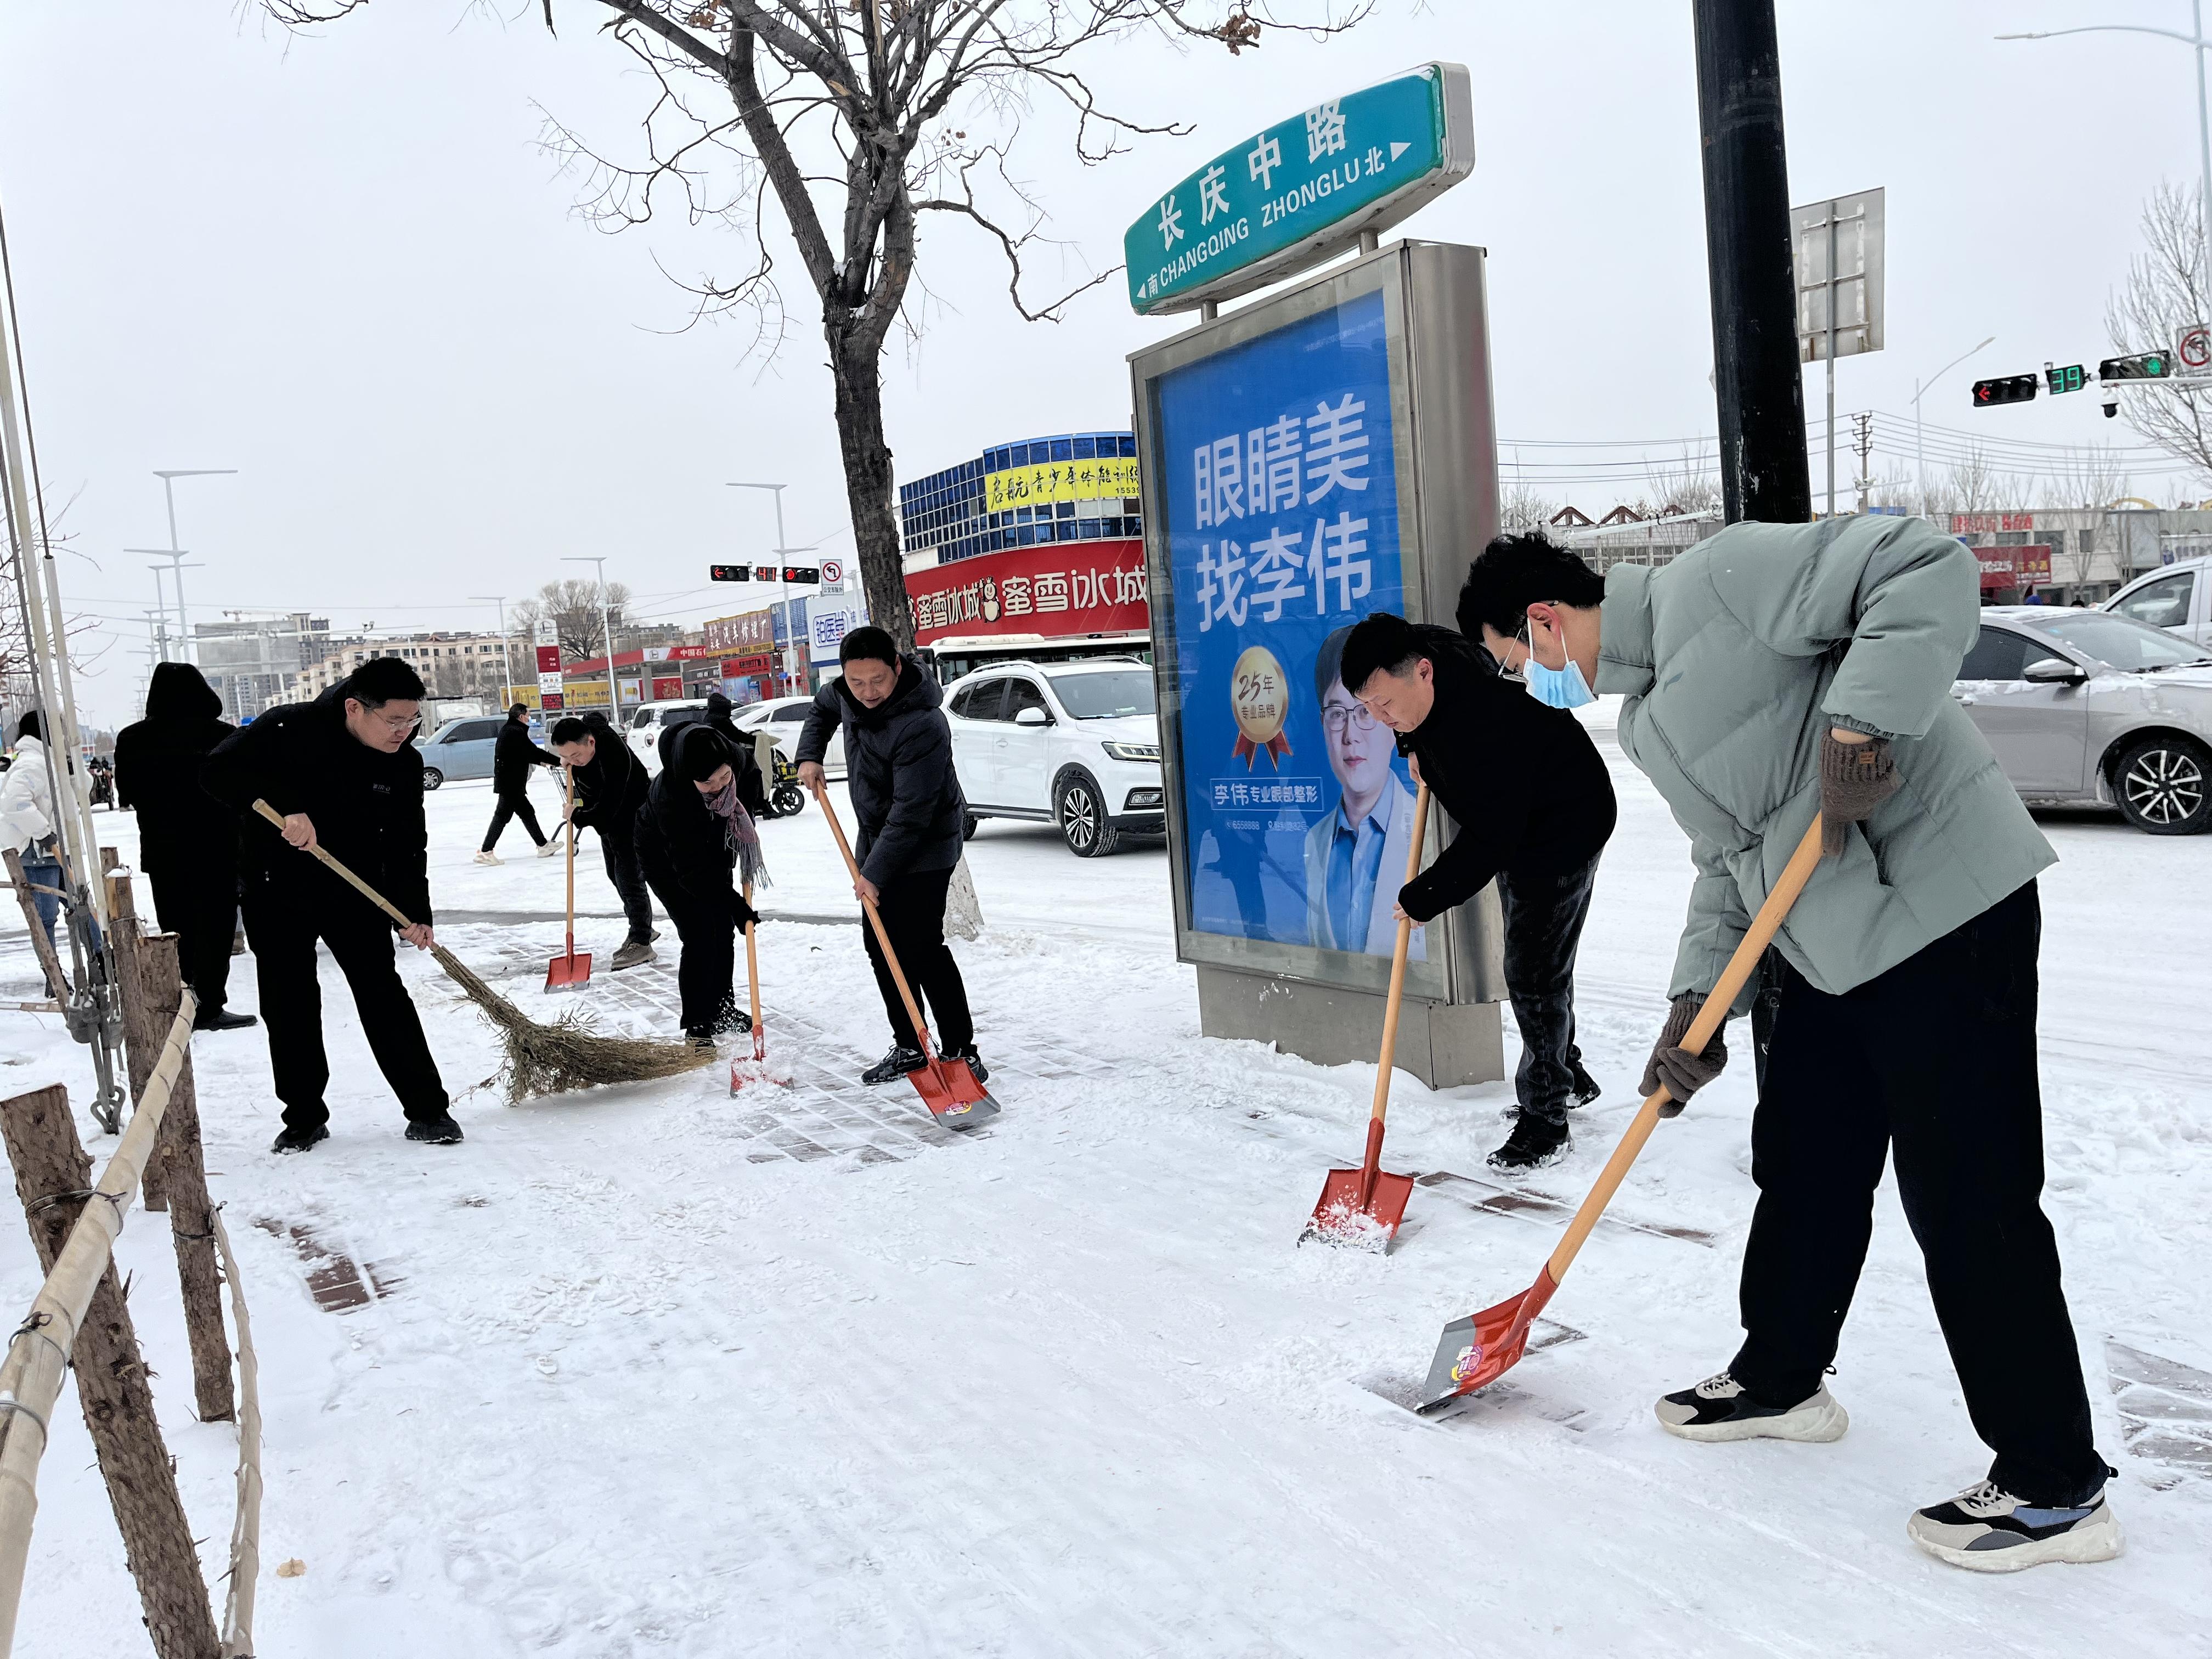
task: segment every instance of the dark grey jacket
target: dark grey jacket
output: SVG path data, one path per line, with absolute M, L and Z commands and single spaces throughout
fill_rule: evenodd
M 833 730 L 842 724 L 850 799 L 859 827 L 856 852 L 864 877 L 881 888 L 902 875 L 951 869 L 961 858 L 966 805 L 953 765 L 950 727 L 941 710 L 942 693 L 935 683 L 910 656 L 903 660 L 894 692 L 879 708 L 868 710 L 847 691 L 841 678 L 818 691 L 796 748 L 798 763 L 821 762 Z

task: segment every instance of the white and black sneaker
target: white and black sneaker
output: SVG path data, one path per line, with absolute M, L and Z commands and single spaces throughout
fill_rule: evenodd
M 2118 1522 L 2102 1492 L 2089 1504 L 2072 1507 L 2032 1506 L 1986 1480 L 1945 1503 L 1916 1511 L 1908 1522 L 1908 1535 L 1923 1550 L 1952 1565 L 1976 1571 L 2004 1573 L 2051 1562 L 2084 1564 L 2111 1560 L 2122 1553 L 2124 1540 Z
M 1754 1401 L 1725 1370 L 1688 1389 L 1664 1395 L 1654 1407 L 1660 1425 L 1669 1433 L 1694 1442 L 1714 1443 L 1765 1437 L 1823 1443 L 1840 1439 L 1850 1425 L 1847 1413 L 1822 1384 L 1811 1396 L 1793 1406 L 1776 1407 Z
M 895 1043 L 883 1058 L 861 1073 L 860 1082 L 868 1086 L 878 1086 L 923 1068 L 928 1063 L 927 1055 L 919 1048 L 910 1048 Z

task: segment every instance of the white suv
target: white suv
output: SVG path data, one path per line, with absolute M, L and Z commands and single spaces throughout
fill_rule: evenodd
M 971 835 L 977 820 L 994 817 L 1057 823 L 1072 853 L 1087 858 L 1111 853 L 1125 835 L 1164 833 L 1164 795 L 1152 672 L 1135 659 L 1105 659 L 1038 666 L 1024 661 L 992 665 L 955 682 L 945 703 L 956 768 L 968 805 Z

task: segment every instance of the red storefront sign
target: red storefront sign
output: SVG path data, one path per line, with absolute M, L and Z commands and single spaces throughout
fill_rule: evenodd
M 2033 532 L 2034 526 L 2033 512 L 2011 512 L 1969 514 L 1955 513 L 1950 516 L 1951 533 L 1954 535 L 2017 532 Z
M 1149 630 L 1146 578 L 1141 540 L 1127 538 L 1050 544 L 1000 550 L 915 572 L 904 578 L 917 643 L 927 645 L 944 638 L 1002 635 L 1064 636 Z
M 2050 544 L 2027 544 L 2013 548 L 2015 568 L 2022 586 L 2047 584 L 2052 580 L 2051 550 Z
M 1996 590 L 2030 587 L 2051 581 L 2051 550 L 2048 544 L 1972 548 L 1979 569 L 1979 586 L 1984 592 Z
M 651 696 L 653 702 L 679 700 L 683 697 L 683 682 L 681 675 L 665 678 L 655 677 L 651 683 Z

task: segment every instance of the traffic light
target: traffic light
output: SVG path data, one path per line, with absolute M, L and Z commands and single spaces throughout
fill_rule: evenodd
M 2050 394 L 2059 395 L 2083 389 L 2087 382 L 2085 368 L 2081 364 L 2063 367 L 2047 366 L 2045 374 Z
M 2099 376 L 2101 381 L 2145 380 L 2168 378 L 2172 373 L 2172 359 L 2166 353 L 2154 351 L 2104 360 L 2100 363 Z
M 2039 390 L 2038 376 L 2032 374 L 2003 377 L 1977 381 L 1972 386 L 1972 398 L 1975 407 L 1992 406 L 2033 400 Z
M 820 579 L 819 568 L 787 566 L 781 568 L 781 580 L 787 584 L 818 585 Z
M 729 565 L 718 564 L 710 566 L 710 580 L 718 582 L 742 582 L 752 580 L 752 567 L 745 565 Z

